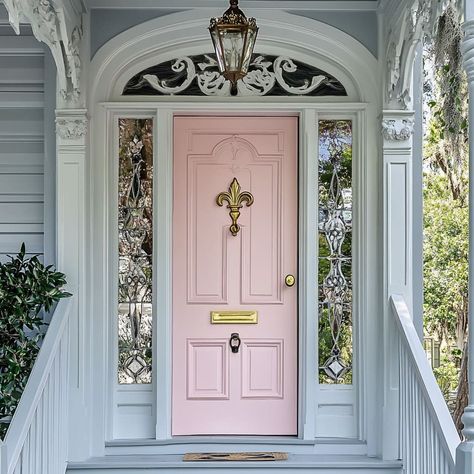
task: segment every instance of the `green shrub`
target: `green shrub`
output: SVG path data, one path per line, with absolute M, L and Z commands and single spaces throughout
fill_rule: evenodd
M 50 266 L 45 267 L 36 256 L 30 257 L 25 257 L 25 246 L 23 243 L 19 254 L 6 263 L 0 263 L 0 422 L 0 439 L 4 438 L 8 427 L 8 423 L 14 413 L 24 389 L 38 353 L 45 332 L 46 324 L 42 317 L 44 313 L 48 313 L 60 299 L 72 295 L 62 290 L 66 282 L 64 274 L 57 272 Z

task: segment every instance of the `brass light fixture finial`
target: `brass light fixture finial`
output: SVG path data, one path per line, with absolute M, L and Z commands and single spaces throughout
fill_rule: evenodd
M 220 18 L 211 18 L 209 29 L 216 55 L 220 73 L 231 82 L 231 95 L 237 95 L 237 81 L 245 76 L 248 72 L 258 32 L 258 29 L 255 18 L 247 18 L 238 6 L 238 0 L 230 0 L 230 6 Z

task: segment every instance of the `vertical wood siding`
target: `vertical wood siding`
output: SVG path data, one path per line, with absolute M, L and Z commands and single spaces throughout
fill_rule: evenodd
M 17 36 L 9 24 L 4 6 L 0 5 L 0 260 L 5 260 L 7 254 L 15 254 L 23 241 L 26 245 L 27 253 L 37 253 L 44 255 L 44 164 L 45 160 L 44 147 L 44 47 L 32 36 L 31 29 L 27 26 L 22 26 L 21 36 Z

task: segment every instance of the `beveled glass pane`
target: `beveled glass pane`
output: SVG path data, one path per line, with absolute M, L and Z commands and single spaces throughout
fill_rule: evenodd
M 245 38 L 241 29 L 237 28 L 233 29 L 228 28 L 220 30 L 221 41 L 223 46 L 225 67 L 228 72 L 240 71 L 240 62 Z
M 152 137 L 153 119 L 127 119 L 119 119 L 119 162 L 118 185 L 118 242 L 119 246 L 118 291 L 118 382 L 122 384 L 142 384 L 151 383 L 152 353 L 152 305 L 153 213 L 153 144 Z
M 216 57 L 218 65 L 219 70 L 221 74 L 225 71 L 224 56 L 222 45 L 219 34 L 217 28 L 213 28 L 215 29 L 210 30 L 211 37 L 214 47 L 215 52 L 216 50 Z
M 345 120 L 321 120 L 319 124 L 319 249 L 318 276 L 319 340 L 319 383 L 352 383 L 352 122 Z
M 255 44 L 257 30 L 250 28 L 247 31 L 247 35 L 245 44 L 245 48 L 243 52 L 242 64 L 241 68 L 244 73 L 247 73 L 249 68 L 254 48 Z

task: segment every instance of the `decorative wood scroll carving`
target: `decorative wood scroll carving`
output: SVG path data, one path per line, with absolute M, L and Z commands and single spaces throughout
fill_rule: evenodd
M 412 99 L 411 84 L 412 79 L 411 74 L 417 46 L 423 37 L 431 35 L 438 19 L 447 4 L 447 0 L 432 1 L 422 0 L 405 0 L 398 2 L 384 2 L 396 10 L 385 9 L 384 14 L 386 21 L 385 29 L 388 31 L 386 47 L 386 104 L 392 103 L 403 109 L 407 109 Z
M 45 43 L 51 51 L 57 68 L 59 89 L 64 99 L 69 100 L 76 100 L 80 94 L 80 75 L 81 69 L 80 46 L 83 34 L 82 15 L 85 11 L 83 4 L 80 0 L 3 0 L 9 15 L 9 21 L 16 33 L 20 35 L 20 20 L 30 22 L 35 37 L 40 41 Z
M 383 119 L 382 122 L 382 131 L 384 139 L 388 141 L 405 141 L 410 139 L 413 133 L 414 122 L 410 119 Z
M 56 131 L 59 136 L 64 139 L 77 139 L 82 137 L 86 135 L 87 131 L 88 121 L 86 118 L 76 119 L 78 118 L 56 118 Z
M 214 53 L 186 57 L 182 57 L 153 66 L 139 73 L 129 80 L 124 89 L 123 95 L 174 95 L 197 96 L 230 96 L 231 84 L 219 72 Z M 247 76 L 238 81 L 238 96 L 261 96 L 270 95 L 274 96 L 297 95 L 319 96 L 323 95 L 342 96 L 347 96 L 345 88 L 338 80 L 329 74 L 313 66 L 285 57 L 281 57 L 258 54 L 254 54 Z

